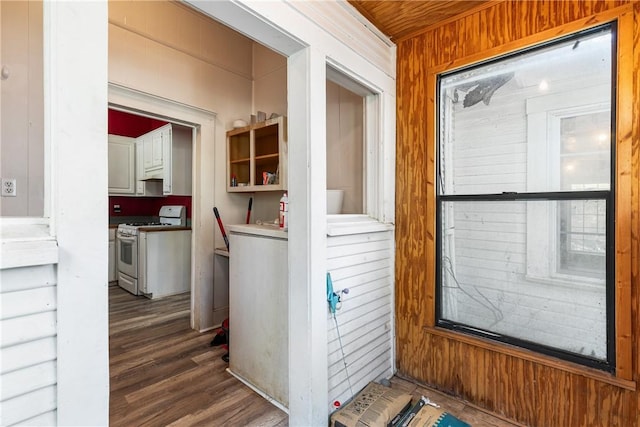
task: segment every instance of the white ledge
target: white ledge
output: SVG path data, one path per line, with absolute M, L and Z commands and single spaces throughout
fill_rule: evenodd
M 230 232 L 242 234 L 284 239 L 288 239 L 288 232 L 280 229 L 277 225 L 271 224 L 230 224 L 228 228 Z
M 14 268 L 39 265 L 54 264 L 58 263 L 58 248 L 56 239 L 50 234 L 48 220 L 43 218 L 2 218 L 0 225 L 0 240 L 1 244 L 0 255 L 0 269 Z
M 359 234 L 377 232 L 385 232 L 394 230 L 394 225 L 390 223 L 385 223 L 377 221 L 377 220 L 366 215 L 327 215 L 327 236 L 335 236 Z

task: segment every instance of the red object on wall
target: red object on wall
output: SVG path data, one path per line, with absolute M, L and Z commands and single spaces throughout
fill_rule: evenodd
M 128 137 L 138 137 L 162 126 L 168 123 L 168 122 L 142 116 L 140 116 L 120 111 L 109 109 L 108 112 L 108 133 L 110 134 Z

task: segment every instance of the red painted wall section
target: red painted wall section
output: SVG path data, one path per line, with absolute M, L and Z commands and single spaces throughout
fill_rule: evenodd
M 191 196 L 142 197 L 109 196 L 109 217 L 127 216 L 157 216 L 161 207 L 165 205 L 184 205 L 187 209 L 186 216 L 191 219 Z M 108 133 L 111 134 L 129 137 L 137 137 L 160 127 L 168 123 L 164 121 L 154 119 L 135 115 L 124 112 L 108 109 Z M 113 208 L 114 205 L 120 205 L 120 212 L 116 213 Z
M 108 112 L 108 133 L 110 134 L 131 137 L 138 137 L 162 126 L 168 123 L 168 122 L 146 117 L 133 115 L 125 112 L 109 109 Z
M 186 206 L 186 214 L 187 218 L 191 218 L 191 196 L 177 196 L 155 197 L 138 197 L 116 196 L 109 196 L 109 216 L 112 217 L 124 216 L 128 217 L 133 216 L 157 216 L 161 207 L 165 205 L 182 205 Z M 120 212 L 116 213 L 113 208 L 114 205 L 120 205 Z

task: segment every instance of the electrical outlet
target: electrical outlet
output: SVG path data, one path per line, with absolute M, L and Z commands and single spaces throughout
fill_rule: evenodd
M 17 188 L 16 187 L 16 179 L 8 179 L 2 178 L 1 187 L 2 185 L 1 194 L 4 197 L 15 197 L 16 195 Z

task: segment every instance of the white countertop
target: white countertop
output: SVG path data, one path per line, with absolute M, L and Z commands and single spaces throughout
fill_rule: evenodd
M 235 233 L 249 234 L 253 235 L 276 238 L 288 239 L 288 232 L 280 229 L 277 225 L 253 224 L 233 224 L 228 226 L 229 231 Z

